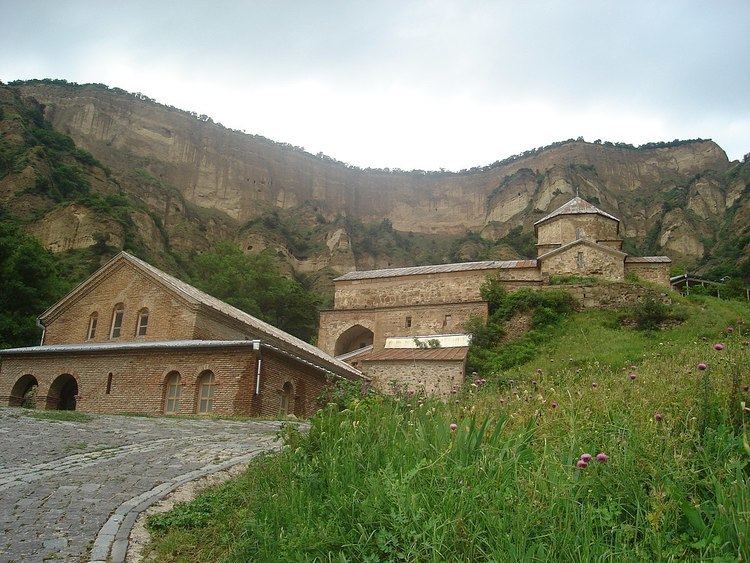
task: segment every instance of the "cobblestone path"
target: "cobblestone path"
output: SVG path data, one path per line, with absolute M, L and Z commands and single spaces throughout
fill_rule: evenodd
M 0 558 L 1 562 L 42 561 L 86 561 L 90 559 L 106 559 L 113 544 L 112 559 L 117 560 L 124 556 L 128 527 L 145 505 L 168 492 L 171 487 L 235 463 L 246 461 L 253 455 L 280 447 L 274 440 L 280 423 L 93 415 L 89 421 L 75 422 L 35 419 L 20 409 L 0 408 Z

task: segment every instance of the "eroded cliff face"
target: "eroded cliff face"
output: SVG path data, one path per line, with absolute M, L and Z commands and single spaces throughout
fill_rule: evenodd
M 355 252 L 347 230 L 337 218 L 344 216 L 368 225 L 387 219 L 398 232 L 461 236 L 471 230 L 495 241 L 521 225 L 528 233 L 534 221 L 572 197 L 576 192 L 622 219 L 623 233 L 636 247 L 662 251 L 679 259 L 699 261 L 728 210 L 743 197 L 747 186 L 743 180 L 729 184 L 724 175 L 731 166 L 722 148 L 710 141 L 691 142 L 668 147 L 647 149 L 580 142 L 565 143 L 507 163 L 459 173 L 400 173 L 357 169 L 258 137 L 232 131 L 181 111 L 98 86 L 64 86 L 35 84 L 19 86 L 20 91 L 44 104 L 46 118 L 111 169 L 123 187 L 148 203 L 161 219 L 174 249 L 199 249 L 218 239 L 233 239 L 250 253 L 273 247 L 297 272 L 315 272 L 328 268 L 339 273 L 367 265 L 396 265 L 409 259 L 384 255 L 376 257 Z M 273 209 L 310 230 L 312 244 L 301 255 L 282 237 L 254 226 Z

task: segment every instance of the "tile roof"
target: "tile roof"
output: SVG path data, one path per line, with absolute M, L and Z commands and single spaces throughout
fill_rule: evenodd
M 343 281 L 369 279 L 405 276 L 466 271 L 512 268 L 536 268 L 536 260 L 516 260 L 504 261 L 492 260 L 488 261 L 468 262 L 436 265 L 396 268 L 350 272 L 334 279 L 334 281 Z
M 671 259 L 667 256 L 645 256 L 643 257 L 629 256 L 624 260 L 628 263 L 670 263 Z
M 424 349 L 414 348 L 383 349 L 378 351 L 369 353 L 356 358 L 358 362 L 381 361 L 461 361 L 466 358 L 468 351 L 468 347 L 454 347 L 450 348 L 428 348 Z
M 535 229 L 536 226 L 553 218 L 562 215 L 593 214 L 598 214 L 616 221 L 619 223 L 619 219 L 612 215 L 603 211 L 580 197 L 577 196 L 572 199 L 546 216 L 534 223 Z
M 258 336 L 269 340 L 283 351 L 299 354 L 302 359 L 310 361 L 338 375 L 357 379 L 362 377 L 361 373 L 349 365 L 324 352 L 318 348 L 216 298 L 168 274 L 146 262 L 126 252 L 122 251 L 64 298 L 41 315 L 42 319 L 50 315 L 72 296 L 84 289 L 90 280 L 98 278 L 119 261 L 124 260 L 148 274 L 189 301 L 201 305 L 239 322 L 256 332 Z

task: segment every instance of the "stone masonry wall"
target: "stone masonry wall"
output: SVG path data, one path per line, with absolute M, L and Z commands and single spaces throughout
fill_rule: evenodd
M 543 259 L 541 265 L 541 273 L 546 279 L 551 275 L 570 275 L 597 276 L 607 280 L 620 281 L 624 280 L 624 258 L 603 250 L 584 244 L 578 244 L 558 254 Z
M 384 348 L 386 338 L 394 336 L 412 336 L 447 333 L 462 333 L 466 322 L 472 317 L 487 318 L 487 302 L 462 303 L 428 306 L 398 307 L 383 309 L 353 310 L 333 310 L 321 312 L 318 347 L 333 355 L 337 339 L 341 334 L 352 326 L 360 325 L 374 332 L 374 346 L 375 350 Z M 407 317 L 411 318 L 411 326 L 407 326 Z M 451 316 L 446 324 L 446 314 Z
M 590 214 L 582 215 L 562 215 L 540 225 L 537 230 L 537 245 L 545 245 L 556 244 L 561 245 L 569 243 L 581 238 L 588 238 L 596 241 L 618 239 L 618 222 L 600 215 Z
M 363 361 L 363 370 L 368 377 L 372 378 L 373 387 L 383 392 L 392 392 L 394 384 L 401 390 L 416 392 L 424 391 L 428 395 L 446 398 L 450 396 L 452 391 L 459 389 L 464 380 L 465 362 L 461 361 Z
M 113 341 L 189 339 L 193 337 L 196 314 L 185 301 L 174 295 L 129 264 L 124 264 L 119 268 L 111 272 L 84 295 L 64 309 L 59 316 L 48 322 L 45 332 L 44 344 L 99 342 L 112 341 L 109 337 L 115 304 L 124 304 L 124 313 L 121 336 Z M 144 307 L 150 310 L 146 337 L 135 337 L 139 311 Z M 98 313 L 95 339 L 86 340 L 91 313 Z
M 629 262 L 625 261 L 625 274 L 633 273 L 641 279 L 647 281 L 669 288 L 670 286 L 670 263 L 647 263 Z
M 660 298 L 667 298 L 672 291 L 666 287 L 663 293 L 657 294 L 651 289 L 641 286 L 623 282 L 621 283 L 613 283 L 582 285 L 567 285 L 551 286 L 545 289 L 560 289 L 568 291 L 582 308 L 594 308 L 615 309 L 631 305 L 647 295 L 655 295 Z

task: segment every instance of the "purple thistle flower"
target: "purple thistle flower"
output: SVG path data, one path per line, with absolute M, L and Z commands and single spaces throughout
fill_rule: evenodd
M 537 381 L 536 380 L 532 380 L 532 382 L 531 382 L 533 386 L 536 386 L 537 385 Z
M 558 403 L 556 401 L 552 401 L 550 404 L 551 408 L 556 409 L 558 407 Z
M 594 389 L 598 387 L 598 386 L 597 382 L 592 382 L 592 388 L 594 388 Z
M 715 343 L 713 347 L 715 350 L 720 351 L 724 349 L 725 347 L 725 345 L 721 343 Z
M 579 459 L 576 464 L 577 467 L 581 469 L 584 469 L 588 467 L 588 462 L 583 460 L 584 459 Z
M 634 373 L 632 371 L 629 375 L 629 379 L 632 381 L 634 381 L 637 377 L 638 376 Z
M 536 373 L 541 375 L 542 374 L 542 370 L 541 368 L 537 368 Z
M 730 334 L 733 333 L 734 329 L 732 326 L 728 326 L 730 327 L 727 327 L 726 332 Z
M 456 431 L 458 427 L 456 423 L 452 423 L 451 422 L 450 427 L 451 432 L 455 432 Z
M 697 367 L 698 370 L 703 371 L 707 369 L 707 365 L 706 364 L 701 362 L 701 363 L 698 364 Z
M 591 454 L 585 453 L 580 456 L 580 460 L 581 460 L 587 463 L 591 461 L 593 457 Z
M 608 457 L 606 453 L 601 452 L 596 455 L 596 460 L 601 463 L 605 463 L 608 461 Z
M 654 420 L 658 423 L 663 421 L 664 417 L 663 413 L 657 412 L 654 415 Z

